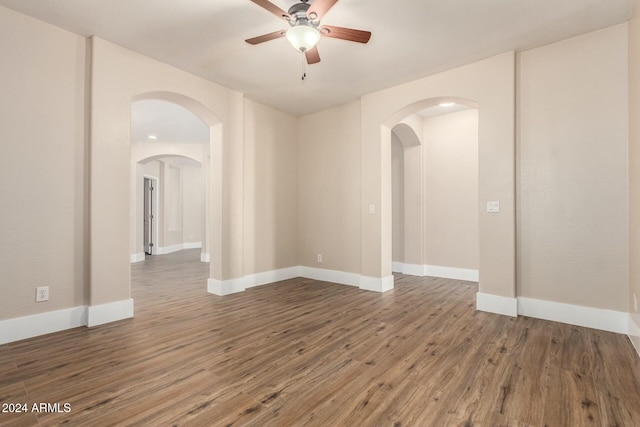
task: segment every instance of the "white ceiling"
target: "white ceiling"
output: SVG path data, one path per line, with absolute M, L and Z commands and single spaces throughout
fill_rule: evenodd
M 452 103 L 452 105 L 444 104 L 438 104 L 425 108 L 415 113 L 423 118 L 429 118 L 441 115 L 462 111 L 473 108 L 467 105 L 456 103 Z
M 175 143 L 208 143 L 210 139 L 210 128 L 190 111 L 179 105 L 161 100 L 142 100 L 133 103 L 131 109 L 131 142 L 148 142 L 153 141 Z
M 322 23 L 371 31 L 373 35 L 368 45 L 324 38 L 318 46 L 322 62 L 307 67 L 307 81 L 301 82 L 302 57 L 283 38 L 254 46 L 244 43 L 245 39 L 286 28 L 285 22 L 248 0 L 0 0 L 0 4 L 85 36 L 94 35 L 245 93 L 250 98 L 296 115 L 303 115 L 356 99 L 361 95 L 508 51 L 521 51 L 626 21 L 637 0 L 341 0 L 323 18 Z M 296 0 L 271 0 L 286 11 Z

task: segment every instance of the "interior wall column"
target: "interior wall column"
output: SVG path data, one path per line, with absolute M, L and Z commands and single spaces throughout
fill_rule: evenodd
M 423 248 L 423 240 L 424 232 L 423 228 L 424 208 L 423 149 L 422 145 L 416 146 L 405 146 L 404 151 L 404 182 L 405 196 L 404 217 L 405 233 L 404 237 L 405 273 L 417 275 L 423 275 L 422 267 L 424 263 Z

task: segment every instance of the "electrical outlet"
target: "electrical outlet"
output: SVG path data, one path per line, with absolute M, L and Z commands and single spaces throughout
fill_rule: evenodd
M 48 301 L 49 299 L 49 288 L 48 286 L 44 286 L 42 287 L 37 287 L 36 290 L 36 302 L 41 302 Z
M 49 288 L 48 286 L 44 286 L 42 287 L 37 287 L 36 290 L 36 302 L 41 302 L 48 301 L 49 297 Z
M 318 263 L 322 263 L 323 261 L 323 259 L 322 254 L 318 254 L 317 257 L 317 261 Z

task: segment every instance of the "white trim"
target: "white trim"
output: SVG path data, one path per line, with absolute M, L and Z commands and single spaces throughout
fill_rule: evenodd
M 302 266 L 298 266 L 252 274 L 239 278 L 221 281 L 216 279 L 208 278 L 207 289 L 209 293 L 221 296 L 242 292 L 249 288 L 270 284 L 280 281 L 299 277 L 338 284 L 358 287 L 363 290 L 379 292 L 385 292 L 393 288 L 393 275 L 382 278 L 376 278 L 363 276 L 353 273 Z
M 212 294 L 222 296 L 245 291 L 244 278 L 232 279 L 222 281 L 215 279 L 209 278 L 207 282 L 207 291 Z
M 397 262 L 396 261 L 392 262 L 392 272 L 397 273 L 402 273 L 403 271 L 403 265 L 405 265 L 401 262 Z
M 4 320 L 0 321 L 0 345 L 8 343 L 77 327 L 84 326 L 87 324 L 87 306 L 78 306 L 70 308 Z
M 202 248 L 202 242 L 187 242 L 185 243 L 178 243 L 177 245 L 165 246 L 158 246 L 157 250 L 156 255 L 165 255 L 180 251 L 184 249 L 198 249 Z
M 316 280 L 329 282 L 351 286 L 359 286 L 360 282 L 360 277 L 358 274 L 339 271 L 315 268 L 311 267 L 301 266 L 299 269 L 299 276 L 302 277 Z
M 10 319 L 0 321 L 0 345 L 12 342 L 83 326 L 94 326 L 133 317 L 133 299 L 129 299 L 95 306 L 80 306 Z
M 476 269 L 470 269 L 449 267 L 426 265 L 424 267 L 424 275 L 426 276 L 459 280 L 477 282 L 479 281 L 479 271 Z
M 404 274 L 416 276 L 423 277 L 425 276 L 426 266 L 422 265 L 409 264 L 405 263 L 402 267 L 402 273 Z
M 392 262 L 392 271 L 408 275 L 422 277 L 426 276 L 459 280 L 477 282 L 479 281 L 479 270 L 475 269 L 470 269 L 450 267 L 427 265 L 411 264 L 399 262 Z
M 575 305 L 550 301 L 519 297 L 518 300 L 518 314 L 532 317 L 564 323 L 607 331 L 624 334 L 628 334 L 628 313 L 610 310 Z
M 202 242 L 185 242 L 182 244 L 182 248 L 185 249 L 197 249 L 202 248 Z
M 486 294 L 478 292 L 476 295 L 476 310 L 499 314 L 513 317 L 517 317 L 518 313 L 518 299 L 490 294 Z
M 637 315 L 629 314 L 628 325 L 628 336 L 639 357 L 640 355 L 640 319 Z M 634 317 L 638 317 L 638 321 L 635 320 Z
M 210 262 L 210 254 L 208 253 L 201 253 L 201 262 Z
M 165 247 L 157 247 L 156 255 L 161 255 L 168 254 L 180 251 L 184 249 L 196 249 L 202 247 L 202 242 L 186 242 L 182 243 Z
M 134 301 L 130 297 L 129 299 L 98 305 L 88 306 L 87 317 L 87 326 L 91 327 L 124 319 L 131 318 L 134 316 Z
M 139 253 L 133 254 L 130 255 L 130 262 L 133 263 L 141 262 L 145 260 L 145 253 L 143 252 Z
M 273 283 L 298 277 L 300 277 L 300 267 L 291 267 L 287 268 L 263 272 L 250 275 L 244 277 L 244 284 L 245 288 L 250 288 Z
M 163 247 L 158 246 L 156 254 L 159 255 L 169 254 L 172 253 L 177 252 L 183 249 L 183 244 L 177 244 L 175 245 Z
M 364 276 L 359 276 L 359 288 L 362 290 L 378 292 L 384 293 L 394 288 L 394 279 L 393 275 L 379 278 Z

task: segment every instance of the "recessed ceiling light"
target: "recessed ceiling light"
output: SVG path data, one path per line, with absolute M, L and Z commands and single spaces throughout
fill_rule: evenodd
M 446 107 L 450 107 L 456 104 L 454 103 L 456 102 L 442 102 L 444 103 L 440 103 L 439 106 Z
M 148 139 L 152 140 L 156 140 L 159 138 L 155 135 L 148 135 Z

